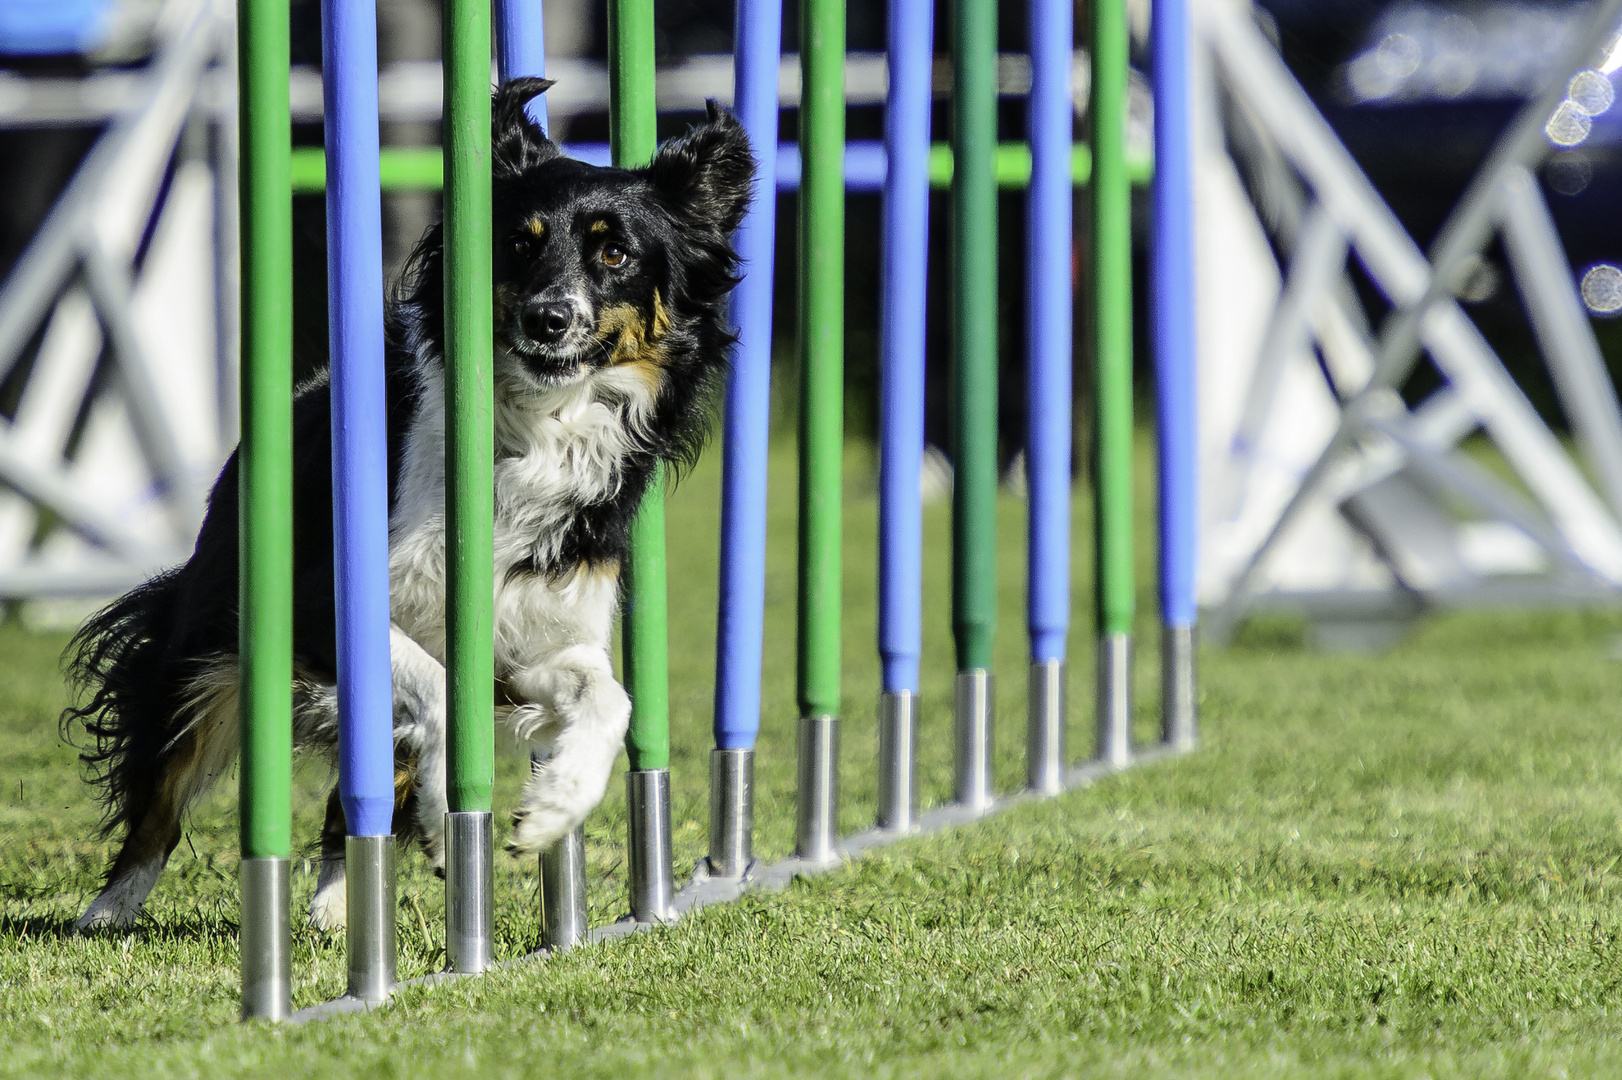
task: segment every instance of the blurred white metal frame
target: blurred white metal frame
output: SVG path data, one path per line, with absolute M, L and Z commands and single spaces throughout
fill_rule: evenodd
M 0 420 L 0 599 L 95 598 L 114 594 L 187 557 L 202 515 L 207 490 L 236 440 L 236 254 L 235 103 L 201 90 L 234 83 L 211 74 L 235 63 L 230 7 L 215 0 L 167 0 L 158 17 L 154 52 L 130 88 L 135 100 L 102 133 L 0 290 L 0 380 L 16 402 L 10 417 Z
M 1431 606 L 1622 602 L 1622 412 L 1534 172 L 1551 148 L 1543 130 L 1576 73 L 1591 65 L 1622 15 L 1622 0 L 1594 4 L 1583 43 L 1503 134 L 1450 216 L 1428 256 L 1413 241 L 1255 23 L 1249 3 L 1208 0 L 1196 5 L 1206 81 L 1197 172 L 1203 527 L 1199 588 L 1206 633 L 1221 638 L 1253 611 L 1295 611 L 1327 626 L 1391 626 Z M 1564 414 L 1586 459 L 1586 472 L 1541 419 L 1454 295 L 1493 235 L 1499 234 Z M 1423 353 L 1445 384 L 1413 409 L 1397 393 Z M 1459 447 L 1477 429 L 1484 432 L 1518 481 L 1510 484 Z M 1350 281 L 1352 257 L 1390 306 L 1376 331 Z

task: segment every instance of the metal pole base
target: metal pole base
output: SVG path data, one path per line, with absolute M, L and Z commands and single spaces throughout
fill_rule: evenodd
M 631 770 L 627 775 L 629 877 L 631 917 L 638 922 L 665 922 L 674 919 L 671 839 L 669 769 Z
M 710 757 L 710 803 L 708 869 L 712 878 L 736 879 L 747 875 L 754 863 L 753 850 L 754 767 L 755 753 L 753 748 L 712 749 Z
M 976 810 L 988 809 L 994 801 L 992 769 L 993 727 L 993 675 L 984 668 L 957 672 L 955 683 L 955 797 L 958 804 Z
M 1057 794 L 1062 790 L 1067 764 L 1067 728 L 1066 664 L 1062 659 L 1032 662 L 1029 671 L 1028 700 L 1028 726 L 1027 785 L 1030 790 L 1045 795 Z
M 577 827 L 539 856 L 543 932 L 547 948 L 555 952 L 567 951 L 583 941 L 588 929 L 584 836 L 583 827 Z
M 240 943 L 242 983 L 241 1014 L 243 1020 L 262 1019 L 281 1021 L 291 1014 L 291 991 L 290 876 L 289 859 L 283 856 L 242 859 L 240 866 Z
M 389 996 L 396 982 L 396 851 L 393 836 L 347 836 L 345 848 L 347 912 L 348 996 L 367 1001 L 383 1001 Z
M 487 811 L 452 811 L 445 814 L 446 928 L 447 970 L 458 973 L 480 973 L 492 966 L 493 895 L 492 814 Z
M 1179 751 L 1192 750 L 1199 740 L 1196 669 L 1195 629 L 1191 626 L 1181 627 L 1165 626 L 1162 633 L 1162 739 L 1167 746 Z
M 895 832 L 912 831 L 918 827 L 918 798 L 916 786 L 916 695 L 911 691 L 887 691 L 881 695 L 879 730 L 879 778 L 877 828 Z
M 799 718 L 797 733 L 797 754 L 798 772 L 796 830 L 796 854 L 799 859 L 821 863 L 831 862 L 837 859 L 839 774 L 839 722 L 837 717 L 824 715 Z
M 1132 644 L 1130 634 L 1108 633 L 1099 637 L 1097 644 L 1097 760 L 1121 768 L 1130 763 L 1132 753 L 1132 705 L 1131 692 L 1132 670 Z

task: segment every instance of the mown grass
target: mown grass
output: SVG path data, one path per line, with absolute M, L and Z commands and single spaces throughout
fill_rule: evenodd
M 0 629 L 0 1015 L 2 1075 L 761 1075 L 1446 1076 L 1611 1075 L 1622 1058 L 1622 918 L 1612 897 L 1622 885 L 1622 668 L 1615 656 L 1622 615 L 1593 613 L 1445 617 L 1381 657 L 1308 653 L 1290 625 L 1257 626 L 1201 661 L 1206 745 L 1196 756 L 1149 768 L 949 834 L 905 843 L 833 875 L 701 914 L 670 930 L 436 990 L 406 989 L 388 1010 L 291 1031 L 236 1026 L 235 792 L 222 790 L 203 807 L 135 934 L 76 939 L 68 927 L 94 888 L 109 846 L 92 835 L 96 814 L 53 722 L 64 698 L 55 664 L 63 638 Z M 677 865 L 688 869 L 702 853 L 713 654 L 716 474 L 706 461 L 670 504 Z M 793 459 L 785 447 L 775 453 L 759 847 L 768 860 L 787 853 L 792 835 Z M 874 593 L 872 464 L 856 451 L 847 462 L 845 827 L 862 828 L 873 814 Z M 920 775 L 928 802 L 948 797 L 950 650 L 945 506 L 927 515 L 926 662 Z M 998 509 L 1005 557 L 998 647 L 999 783 L 1019 783 L 1023 732 L 1022 503 L 1009 496 Z M 441 886 L 412 855 L 401 881 L 402 974 L 440 967 Z M 623 912 L 623 800 L 618 782 L 588 827 L 595 920 Z M 500 860 L 500 952 L 514 956 L 536 945 L 533 865 Z M 297 1005 L 342 992 L 342 940 L 296 929 Z M 1077 574 L 1072 749 L 1089 747 L 1086 573 Z M 311 761 L 298 768 L 298 835 L 313 844 L 327 770 Z M 1140 733 L 1153 731 L 1154 627 L 1146 618 L 1140 630 Z M 498 798 L 509 801 L 524 764 L 515 752 L 502 758 Z M 1086 500 L 1077 504 L 1077 566 L 1086 566 Z M 295 903 L 308 900 L 314 875 L 296 865 Z

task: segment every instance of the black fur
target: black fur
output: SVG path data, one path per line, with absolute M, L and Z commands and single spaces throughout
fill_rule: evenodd
M 524 569 L 555 576 L 581 564 L 608 565 L 624 558 L 632 514 L 661 461 L 678 470 L 695 459 L 706 436 L 732 339 L 724 308 L 738 265 L 729 241 L 746 207 L 754 165 L 742 127 L 712 102 L 706 124 L 661 148 L 648 168 L 627 170 L 597 168 L 566 158 L 525 115 L 524 105 L 551 83 L 521 78 L 498 88 L 493 101 L 495 348 L 518 356 L 523 370 L 497 368 L 497 394 L 527 392 L 525 379 L 544 382 L 568 370 L 569 356 L 531 341 L 520 327 L 525 312 L 567 278 L 575 294 L 590 296 L 594 319 L 617 305 L 637 312 L 646 328 L 659 324 L 661 303 L 669 325 L 648 357 L 659 378 L 654 421 L 626 458 L 612 499 L 571 506 L 562 540 L 537 537 L 537 557 Z M 159 851 L 165 856 L 179 842 L 185 806 L 162 806 L 166 772 L 190 750 L 182 714 L 191 682 L 209 665 L 234 656 L 238 639 L 238 464 L 234 453 L 216 483 L 192 559 L 121 597 L 86 623 L 68 650 L 68 673 L 81 701 L 62 715 L 65 734 L 80 726 L 90 739 L 80 755 L 105 807 L 105 832 L 124 831 L 124 848 L 108 874 L 109 883 Z M 332 683 L 336 671 L 328 381 L 323 374 L 296 391 L 294 410 L 294 634 L 296 687 Z M 442 378 L 444 345 L 443 231 L 435 224 L 420 241 L 387 308 L 390 511 L 399 489 L 405 440 L 424 402 L 427 381 Z M 564 226 L 584 215 L 612 223 L 609 232 L 578 237 Z M 607 266 L 609 243 L 629 252 L 623 273 Z M 549 224 L 539 244 L 525 224 L 541 218 Z M 610 352 L 599 344 L 584 363 L 607 364 Z

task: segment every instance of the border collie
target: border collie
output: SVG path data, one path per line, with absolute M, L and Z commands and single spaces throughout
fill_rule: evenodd
M 498 718 L 519 740 L 552 752 L 522 791 L 508 848 L 526 853 L 542 850 L 578 825 L 601 798 L 628 725 L 631 700 L 611 674 L 610 639 L 630 521 L 659 463 L 691 464 L 707 432 L 733 340 L 724 308 L 738 265 L 730 240 L 745 211 L 755 168 L 746 135 L 734 117 L 711 102 L 706 123 L 663 145 L 647 168 L 597 168 L 565 157 L 526 115 L 525 105 L 551 83 L 519 78 L 496 89 L 493 102 L 494 272 L 495 698 Z M 89 738 L 80 755 L 105 807 L 104 834 L 123 837 L 101 892 L 77 922 L 81 930 L 130 926 L 183 833 L 189 808 L 234 764 L 238 751 L 238 467 L 233 454 L 214 488 L 193 556 L 93 615 L 69 647 L 68 673 L 81 702 L 62 715 L 65 733 L 81 725 Z M 416 839 L 440 868 L 445 791 L 445 409 L 442 229 L 436 224 L 422 238 L 387 309 L 391 626 L 397 790 L 394 833 Z M 294 740 L 332 755 L 336 749 L 336 657 L 328 378 L 321 374 L 296 392 L 294 411 Z M 345 924 L 344 814 L 335 789 L 328 804 L 312 923 L 323 929 Z

